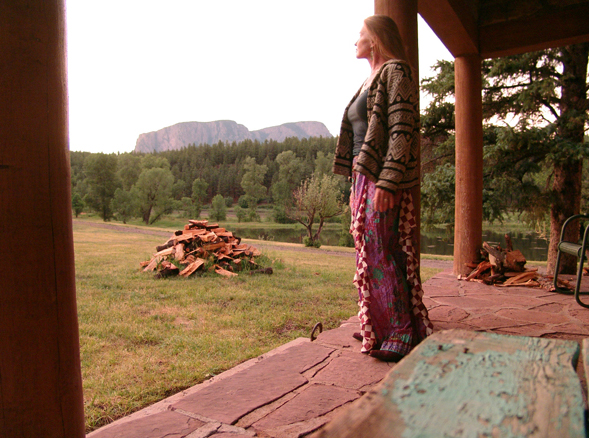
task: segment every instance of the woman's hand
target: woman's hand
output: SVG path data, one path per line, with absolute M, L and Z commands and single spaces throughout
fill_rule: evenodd
M 376 188 L 373 203 L 374 201 L 374 209 L 379 212 L 384 212 L 394 207 L 394 195 L 390 192 L 380 188 Z

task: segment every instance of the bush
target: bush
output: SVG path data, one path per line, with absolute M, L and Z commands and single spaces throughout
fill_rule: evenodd
M 273 211 L 272 215 L 274 222 L 282 224 L 287 224 L 296 223 L 296 221 L 288 217 L 285 210 L 284 206 L 280 205 L 274 205 L 273 207 Z
M 321 246 L 321 244 L 319 240 L 317 240 L 313 241 L 312 239 L 307 236 L 303 238 L 303 242 L 305 247 L 311 247 L 320 248 Z
M 234 208 L 234 209 L 237 219 L 239 223 L 244 222 L 246 221 L 247 215 L 247 211 L 238 205 Z

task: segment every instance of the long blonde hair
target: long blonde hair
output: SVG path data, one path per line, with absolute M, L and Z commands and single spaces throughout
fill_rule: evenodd
M 376 41 L 375 49 L 385 60 L 394 59 L 400 59 L 408 62 L 408 60 L 402 39 L 397 26 L 393 19 L 385 15 L 374 15 L 365 19 L 364 22 L 367 30 Z

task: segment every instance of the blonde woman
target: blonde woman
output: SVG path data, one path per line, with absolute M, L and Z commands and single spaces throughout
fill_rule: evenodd
M 415 225 L 410 189 L 420 184 L 417 163 L 419 139 L 418 89 L 397 26 L 389 16 L 376 15 L 365 19 L 356 46 L 356 58 L 369 60 L 371 72 L 345 110 L 335 155 L 334 172 L 352 178 L 352 192 L 350 203 L 352 214 L 352 232 L 355 242 L 357 265 L 354 281 L 359 291 L 360 332 L 353 335 L 362 342 L 361 351 L 381 360 L 397 362 L 433 330 L 422 300 L 422 292 L 417 259 L 413 250 L 413 232 Z

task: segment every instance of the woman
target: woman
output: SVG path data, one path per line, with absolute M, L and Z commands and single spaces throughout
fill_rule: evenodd
M 389 16 L 375 15 L 365 20 L 356 45 L 357 59 L 367 59 L 372 71 L 345 110 L 335 156 L 334 172 L 352 178 L 352 190 L 350 202 L 352 213 L 352 229 L 356 250 L 357 268 L 354 281 L 359 291 L 359 298 L 361 330 L 353 336 L 362 341 L 362 352 L 385 361 L 398 361 L 433 330 L 422 301 L 422 291 L 412 241 L 415 224 L 410 189 L 419 184 L 417 161 L 419 138 L 418 90 L 396 24 Z

